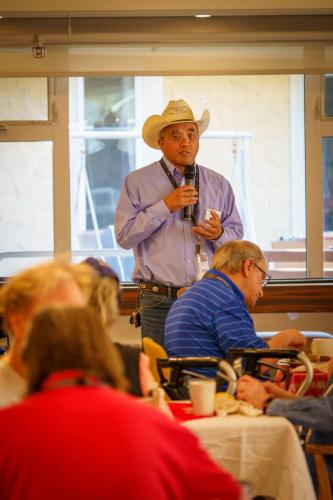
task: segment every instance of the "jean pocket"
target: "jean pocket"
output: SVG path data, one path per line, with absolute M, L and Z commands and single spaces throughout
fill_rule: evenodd
M 145 308 L 150 308 L 157 307 L 163 303 L 165 297 L 161 295 L 154 292 L 144 291 L 140 291 L 140 308 L 144 309 Z

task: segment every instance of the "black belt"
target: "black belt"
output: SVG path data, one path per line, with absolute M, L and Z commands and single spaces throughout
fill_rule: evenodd
M 166 285 L 156 282 L 149 282 L 141 280 L 139 284 L 139 289 L 148 291 L 167 296 L 170 298 L 177 298 L 177 293 L 180 289 L 179 287 L 175 287 Z

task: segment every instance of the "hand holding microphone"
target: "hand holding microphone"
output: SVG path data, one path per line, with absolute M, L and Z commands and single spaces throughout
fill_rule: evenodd
M 190 208 L 190 214 L 187 213 L 188 219 L 185 219 L 185 213 L 184 216 L 184 220 L 191 220 L 192 207 L 198 200 L 198 193 L 194 187 L 195 173 L 195 167 L 192 165 L 185 167 L 184 175 L 185 179 L 185 185 L 177 188 L 164 198 L 164 201 L 171 212 L 184 208 L 184 213 L 186 208 Z M 187 169 L 189 169 L 189 173 L 187 173 Z
M 195 179 L 195 166 L 193 165 L 186 165 L 184 170 L 185 186 L 189 186 L 194 187 Z M 190 221 L 192 220 L 192 216 L 193 204 L 190 204 L 184 207 L 184 220 Z

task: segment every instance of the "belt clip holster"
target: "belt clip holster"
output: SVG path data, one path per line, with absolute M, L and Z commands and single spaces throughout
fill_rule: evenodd
M 129 320 L 130 324 L 135 326 L 135 328 L 137 328 L 141 326 L 141 318 L 140 311 L 138 308 L 137 310 L 132 312 Z
M 130 318 L 129 320 L 130 324 L 135 326 L 135 328 L 141 327 L 141 323 L 140 306 L 139 294 L 139 290 L 138 289 L 137 302 L 137 306 L 136 310 L 131 313 Z

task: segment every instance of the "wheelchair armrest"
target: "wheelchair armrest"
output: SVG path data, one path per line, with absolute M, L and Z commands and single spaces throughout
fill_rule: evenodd
M 304 353 L 300 351 L 299 353 L 298 351 L 297 359 L 303 363 L 305 367 L 306 371 L 306 376 L 304 380 L 299 388 L 297 392 L 297 396 L 303 396 L 307 390 L 311 383 L 313 378 L 313 367 L 308 357 Z
M 227 392 L 232 395 L 236 392 L 236 385 L 237 377 L 235 372 L 232 367 L 228 362 L 217 357 L 171 357 L 169 358 L 165 358 L 157 359 L 157 368 L 159 375 L 161 384 L 165 389 L 170 391 L 170 386 L 177 387 L 177 383 L 180 377 L 180 373 L 201 378 L 208 378 L 203 375 L 188 369 L 199 368 L 217 368 L 217 376 L 228 383 Z M 172 368 L 171 379 L 169 382 L 166 378 L 163 371 L 166 368 Z
M 243 348 L 234 348 L 229 350 L 226 357 L 226 361 L 232 361 L 239 357 L 242 357 L 246 359 L 252 359 L 256 360 L 264 357 L 269 358 L 297 358 L 300 351 L 296 349 L 273 349 L 265 348 L 261 349 L 249 348 L 241 349 Z
M 192 367 L 217 367 L 222 358 L 215 357 L 170 357 L 168 358 L 158 359 L 158 364 L 163 367 L 174 367 L 179 366 L 183 368 Z
M 228 361 L 224 360 L 221 360 L 219 364 L 218 371 L 218 377 L 228 382 L 228 384 L 226 392 L 231 395 L 233 395 L 236 393 L 237 383 L 237 377 L 236 373 L 233 368 Z

